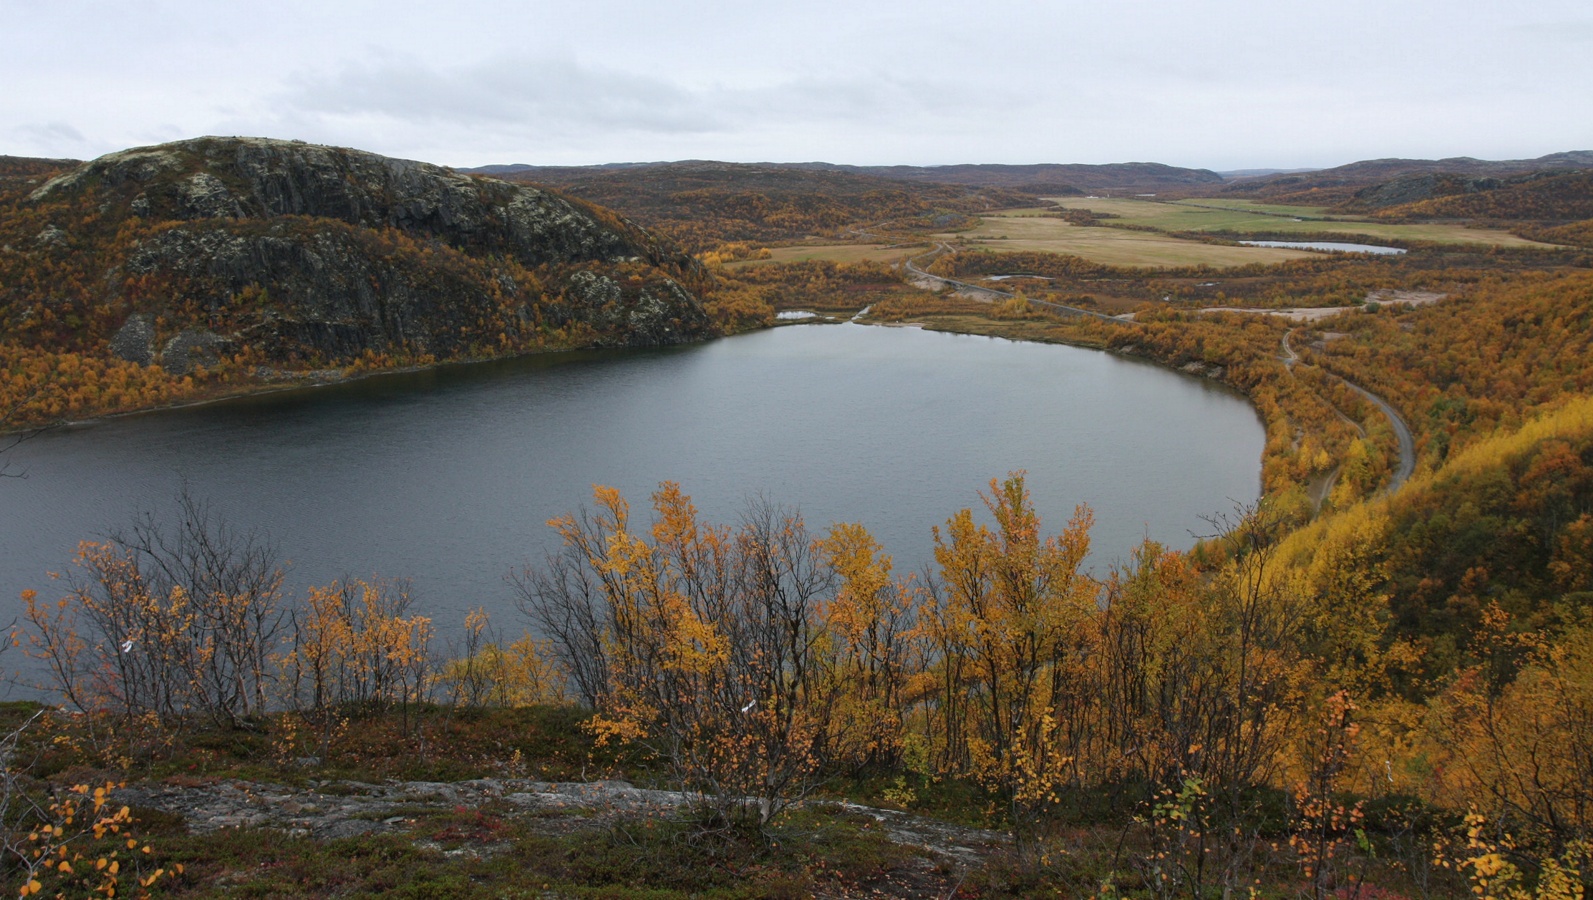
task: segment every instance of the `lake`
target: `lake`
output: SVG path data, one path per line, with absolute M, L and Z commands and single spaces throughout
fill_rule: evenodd
M 1362 253 L 1378 255 L 1398 255 L 1405 254 L 1407 250 L 1400 248 L 1356 243 L 1319 241 L 1315 242 L 1285 241 L 1238 241 L 1243 245 L 1263 247 L 1300 249 L 1346 253 Z
M 6 454 L 8 471 L 27 477 L 0 479 L 0 623 L 19 613 L 21 589 L 59 595 L 46 573 L 66 570 L 77 542 L 126 524 L 143 509 L 169 515 L 183 486 L 236 526 L 262 529 L 278 545 L 296 588 L 348 575 L 412 578 L 420 606 L 447 633 L 480 604 L 508 631 L 522 628 L 504 575 L 556 547 L 547 519 L 587 504 L 593 483 L 620 487 L 643 523 L 651 492 L 661 480 L 677 480 L 712 521 L 731 521 L 747 499 L 759 496 L 800 508 L 814 532 L 836 521 L 862 521 L 904 570 L 932 560 L 931 528 L 977 500 L 990 479 L 1023 468 L 1048 532 L 1060 531 L 1077 503 L 1090 503 L 1096 515 L 1092 564 L 1099 573 L 1146 536 L 1183 548 L 1207 528 L 1200 518 L 1257 498 L 1264 429 L 1244 399 L 1207 381 L 1103 352 L 901 328 L 841 324 L 792 326 L 690 346 L 647 351 L 559 354 L 406 373 L 82 424 L 42 433 Z

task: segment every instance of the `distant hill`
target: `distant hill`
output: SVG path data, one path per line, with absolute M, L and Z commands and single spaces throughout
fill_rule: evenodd
M 782 241 L 812 236 L 887 235 L 946 229 L 977 213 L 1038 203 L 1036 196 L 1009 188 L 905 181 L 830 167 L 685 161 L 681 162 L 579 167 L 496 166 L 477 169 L 520 182 L 545 184 L 614 209 L 649 228 L 660 229 L 694 250 L 736 241 Z
M 204 138 L 113 153 L 70 169 L 46 182 L 0 190 L 0 316 L 6 337 L 29 346 L 161 364 L 174 374 L 236 358 L 277 365 L 339 364 L 360 358 L 449 359 L 571 346 L 664 344 L 693 339 L 709 332 L 707 317 L 689 288 L 701 270 L 690 259 L 609 211 L 549 191 L 349 149 L 256 138 Z
M 1424 160 L 1391 158 L 1361 161 L 1333 168 L 1301 173 L 1288 173 L 1236 181 L 1222 189 L 1222 195 L 1270 200 L 1274 202 L 1329 206 L 1352 201 L 1359 192 L 1385 183 L 1421 175 L 1442 175 L 1474 179 L 1503 178 L 1550 170 L 1593 169 L 1593 151 L 1573 151 L 1553 154 L 1530 160 L 1489 161 L 1463 157 L 1435 160 Z
M 821 163 L 799 164 L 803 166 L 861 173 L 907 181 L 999 187 L 1039 194 L 1066 194 L 1101 191 L 1147 193 L 1198 186 L 1215 186 L 1223 183 L 1222 176 L 1209 170 L 1181 168 L 1155 163 L 1132 162 L 1106 165 L 1061 164 L 1006 165 L 996 164 L 968 164 L 925 167 L 905 166 L 837 166 Z
M 1225 170 L 1217 173 L 1226 181 L 1233 181 L 1246 179 L 1259 178 L 1277 175 L 1296 174 L 1320 171 L 1319 169 L 1312 168 L 1279 169 L 1273 168 L 1257 168 L 1253 169 Z
M 1037 195 L 1064 195 L 1101 191 L 1147 192 L 1200 185 L 1221 185 L 1224 177 L 1210 170 L 1181 168 L 1157 163 L 1008 165 L 1004 164 L 966 164 L 935 166 L 857 166 L 821 162 L 737 164 L 694 160 L 677 162 L 625 163 L 583 167 L 544 167 L 524 165 L 497 165 L 464 170 L 498 177 L 513 176 L 559 184 L 607 173 L 645 170 L 739 166 L 756 171 L 793 170 L 842 173 L 876 177 L 904 182 L 1003 188 Z
M 0 187 L 39 178 L 51 176 L 81 164 L 79 160 L 23 157 L 0 155 Z
M 1455 218 L 1566 223 L 1593 218 L 1593 168 L 1570 171 L 1544 171 L 1504 178 L 1451 175 L 1446 173 L 1410 175 L 1364 189 L 1339 209 L 1350 211 L 1366 211 L 1388 218 Z

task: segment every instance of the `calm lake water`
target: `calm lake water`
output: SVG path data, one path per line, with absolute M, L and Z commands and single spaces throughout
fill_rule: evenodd
M 1240 244 L 1263 247 L 1301 249 L 1348 253 L 1362 253 L 1378 255 L 1400 255 L 1406 253 L 1406 249 L 1400 248 L 1356 243 L 1340 242 L 1261 241 L 1239 241 Z
M 1101 352 L 906 329 L 844 325 L 788 327 L 694 346 L 644 352 L 564 354 L 398 375 L 86 424 L 42 434 L 7 453 L 9 471 L 27 476 L 0 480 L 0 623 L 19 613 L 22 588 L 57 593 L 46 573 L 67 568 L 77 542 L 127 523 L 143 509 L 168 514 L 183 485 L 234 525 L 263 529 L 291 562 L 290 583 L 301 587 L 346 575 L 412 578 L 421 607 L 447 632 L 478 604 L 516 634 L 521 627 L 504 575 L 556 547 L 547 519 L 588 503 L 592 483 L 620 487 L 643 522 L 650 493 L 661 480 L 679 481 L 708 519 L 727 522 L 755 495 L 799 507 L 813 531 L 838 521 L 862 521 L 905 570 L 932 560 L 931 527 L 971 505 L 992 478 L 1023 468 L 1049 532 L 1059 531 L 1078 502 L 1095 509 L 1093 566 L 1100 572 L 1146 535 L 1181 548 L 1206 529 L 1200 518 L 1258 496 L 1263 427 L 1245 400 L 1206 381 Z M 0 667 L 17 669 L 16 651 Z

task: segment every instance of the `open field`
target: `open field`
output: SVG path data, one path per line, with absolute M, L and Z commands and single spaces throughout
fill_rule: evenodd
M 771 248 L 769 259 L 739 261 L 729 264 L 728 268 L 738 268 L 765 263 L 784 263 L 814 260 L 821 260 L 843 263 L 870 261 L 894 263 L 913 255 L 923 253 L 926 248 L 922 246 L 909 246 L 870 244 L 841 244 L 837 245 L 803 245 Z
M 1059 218 L 1036 216 L 1033 211 L 1017 211 L 1012 215 L 988 216 L 973 230 L 954 234 L 938 235 L 936 239 L 997 251 L 1031 251 L 1074 255 L 1107 265 L 1162 267 L 1205 265 L 1221 267 L 1260 263 L 1275 263 L 1311 256 L 1305 251 L 1208 244 L 1158 234 L 1110 228 L 1073 225 Z
M 1321 207 L 1277 204 L 1251 200 L 1226 198 L 1193 198 L 1172 202 L 1195 207 L 1216 208 L 1293 217 L 1318 218 L 1329 216 L 1329 207 Z
M 1551 245 L 1530 241 L 1504 231 L 1451 224 L 1402 224 L 1321 218 L 1324 209 L 1247 203 L 1241 201 L 1196 199 L 1178 202 L 1161 202 L 1135 199 L 1070 197 L 1054 199 L 1059 205 L 1071 209 L 1085 209 L 1116 216 L 1114 224 L 1144 226 L 1166 231 L 1265 233 L 1287 233 L 1305 236 L 1323 233 L 1361 234 L 1373 239 L 1483 244 L 1504 247 L 1546 247 Z M 1291 211 L 1298 219 L 1282 214 Z

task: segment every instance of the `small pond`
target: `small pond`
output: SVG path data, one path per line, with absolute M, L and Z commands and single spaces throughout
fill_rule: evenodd
M 1239 241 L 1243 245 L 1263 247 L 1312 250 L 1326 252 L 1351 253 L 1361 253 L 1381 255 L 1400 255 L 1408 252 L 1402 248 L 1343 242 L 1258 241 Z

